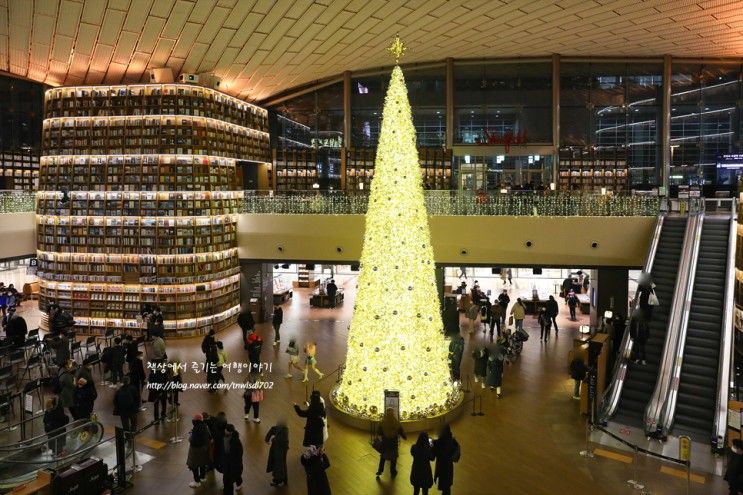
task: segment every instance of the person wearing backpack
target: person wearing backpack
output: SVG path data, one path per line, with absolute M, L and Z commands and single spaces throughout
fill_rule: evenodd
M 459 443 L 454 439 L 449 424 L 442 426 L 438 439 L 434 440 L 433 450 L 436 461 L 433 480 L 438 483 L 438 488 L 442 493 L 442 495 L 451 495 L 451 487 L 453 483 L 454 474 L 453 469 L 453 464 L 459 461 L 461 453 Z

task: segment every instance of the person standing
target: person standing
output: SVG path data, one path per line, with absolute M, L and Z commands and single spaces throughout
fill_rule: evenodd
M 568 294 L 566 298 L 566 302 L 569 308 L 570 316 L 571 321 L 576 321 L 576 311 L 578 300 L 576 293 L 572 289 Z
M 250 333 L 247 342 L 248 360 L 250 364 L 250 372 L 259 372 L 261 369 L 260 358 L 262 350 L 263 340 L 257 333 Z
M 313 446 L 321 447 L 324 443 L 323 432 L 325 425 L 326 412 L 321 400 L 320 392 L 314 390 L 310 397 L 310 402 L 307 409 L 303 410 L 294 402 L 294 408 L 297 415 L 306 419 L 305 429 L 303 441 L 303 447 Z
M 216 342 L 217 362 L 217 370 L 216 383 L 222 382 L 225 383 L 226 381 L 225 377 L 223 373 L 224 367 L 228 359 L 227 353 L 224 348 L 223 342 L 220 341 Z M 224 392 L 227 393 L 229 388 L 225 387 Z
M 54 455 L 60 456 L 64 456 L 66 443 L 65 426 L 70 422 L 57 398 L 51 397 L 46 400 L 43 420 L 44 430 L 49 440 L 47 445 Z
M 520 297 L 516 302 L 513 306 L 510 313 L 513 318 L 516 331 L 523 330 L 523 321 L 525 317 L 525 307 Z
M 555 332 L 557 337 L 559 331 L 557 323 L 556 318 L 559 313 L 559 308 L 558 304 L 553 295 L 550 295 L 548 300 L 545 306 L 545 308 L 547 315 L 551 320 L 551 322 L 554 326 Z
M 579 357 L 575 357 L 571 362 L 569 371 L 571 377 L 574 381 L 574 386 L 572 398 L 576 400 L 580 400 L 580 391 L 582 382 L 585 380 L 588 370 L 583 358 Z
M 24 318 L 16 314 L 16 305 L 11 305 L 8 310 L 8 315 L 4 320 L 4 324 L 6 336 L 13 344 L 14 346 L 18 347 L 22 346 L 25 342 L 28 331 L 27 324 Z
M 499 349 L 488 355 L 486 384 L 490 389 L 492 391 L 496 391 L 497 398 L 501 399 L 501 392 L 503 369 L 503 363 L 505 356 L 505 352 Z
M 399 449 L 398 437 L 407 438 L 400 423 L 396 417 L 392 408 L 387 408 L 380 424 L 377 429 L 377 434 L 381 439 L 381 448 L 379 465 L 375 476 L 379 478 L 384 470 L 385 462 L 389 460 L 392 479 L 397 476 L 397 461 Z
M 491 343 L 493 342 L 494 332 L 494 327 L 497 332 L 497 336 L 501 336 L 501 322 L 504 317 L 504 313 L 502 307 L 497 300 L 491 307 L 490 330 L 489 334 Z
M 458 461 L 460 457 L 460 446 L 453 436 L 449 425 L 444 425 L 441 430 L 438 438 L 434 441 L 433 450 L 436 461 L 434 475 L 434 482 L 438 482 L 438 489 L 442 491 L 442 495 L 450 495 L 454 477 L 453 468 L 453 463 Z
M 249 307 L 248 307 L 240 313 L 237 322 L 241 329 L 243 338 L 241 342 L 245 343 L 249 334 L 254 332 L 255 326 L 255 321 L 251 311 Z
M 225 434 L 223 439 L 224 453 L 224 458 L 222 466 L 223 478 L 223 495 L 233 495 L 235 488 L 240 490 L 243 482 L 242 478 L 243 468 L 243 447 L 238 434 L 233 424 L 227 424 L 225 427 Z
M 180 406 L 179 395 L 183 388 L 183 383 L 181 371 L 183 366 L 179 360 L 177 358 L 171 362 L 171 366 L 169 368 L 169 374 L 168 379 L 171 386 L 171 393 L 168 401 L 176 408 Z
M 274 311 L 272 317 L 272 325 L 274 329 L 275 333 L 274 338 L 274 346 L 280 342 L 280 328 L 283 322 L 283 309 L 279 306 L 275 304 Z
M 160 363 L 164 362 L 167 357 L 165 343 L 162 335 L 154 334 L 152 342 L 152 363 Z
M 286 485 L 288 480 L 288 472 L 286 460 L 289 445 L 288 428 L 283 421 L 279 421 L 277 424 L 270 428 L 265 437 L 265 442 L 270 444 L 266 472 L 272 473 L 272 479 L 271 486 L 276 487 L 282 484 Z
M 743 489 L 743 440 L 737 438 L 732 440 L 732 445 L 730 449 L 730 455 L 728 459 L 728 464 L 725 472 L 724 479 L 728 483 L 730 495 L 738 495 Z
M 467 318 L 469 322 L 469 333 L 471 334 L 474 332 L 477 318 L 480 313 L 480 305 L 473 303 L 468 306 L 465 313 Z
M 72 360 L 68 359 L 63 367 L 59 371 L 58 375 L 59 389 L 58 398 L 59 406 L 67 409 L 71 416 L 75 416 L 74 407 L 75 399 L 74 398 L 76 386 L 76 382 L 74 370 L 74 363 Z
M 430 463 L 434 460 L 433 442 L 425 432 L 420 432 L 415 444 L 411 447 L 410 452 L 413 460 L 410 477 L 410 482 L 414 489 L 414 495 L 422 494 L 427 495 L 429 490 L 433 485 L 433 477 Z
M 486 334 L 492 314 L 492 304 L 487 296 L 483 296 L 480 307 L 480 321 L 483 326 L 483 334 Z
M 331 490 L 326 472 L 325 472 L 330 465 L 328 458 L 321 447 L 310 445 L 305 450 L 300 459 L 301 463 L 305 469 L 308 495 L 331 495 Z
M 336 307 L 336 296 L 338 288 L 333 279 L 332 278 L 326 286 L 326 292 L 329 299 L 331 309 Z
M 193 488 L 199 487 L 206 476 L 206 466 L 210 463 L 209 456 L 209 444 L 211 440 L 211 435 L 207 426 L 204 422 L 202 415 L 197 413 L 193 417 L 192 423 L 193 427 L 189 435 L 189 447 L 187 459 L 187 467 L 193 472 L 194 481 L 190 482 L 189 486 Z
M 324 375 L 322 372 L 317 369 L 316 365 L 317 361 L 316 356 L 317 347 L 315 342 L 313 341 L 307 343 L 304 348 L 305 356 L 306 354 L 306 362 L 304 370 L 304 375 L 303 382 L 308 382 L 308 371 L 310 367 L 318 375 L 318 379 L 322 379 Z
M 208 385 L 209 393 L 215 393 L 219 375 L 218 370 L 218 366 L 219 356 L 218 356 L 216 343 L 212 343 L 206 352 L 206 381 Z
M 117 383 L 123 380 L 123 372 L 126 356 L 126 351 L 123 345 L 120 337 L 115 337 L 114 344 L 111 349 L 110 365 L 111 369 L 111 388 L 115 388 Z
M 455 334 L 451 338 L 449 345 L 449 358 L 450 372 L 453 380 L 458 381 L 460 380 L 461 372 L 461 363 L 465 345 L 463 337 L 459 334 Z
M 489 354 L 487 347 L 483 345 L 473 351 L 472 356 L 474 360 L 474 378 L 476 383 L 481 382 L 483 388 L 485 388 L 485 382 L 487 374 L 487 366 Z
M 148 381 L 148 401 L 154 403 L 154 423 L 156 424 L 162 422 L 166 419 L 167 397 L 167 391 L 165 390 L 167 378 L 166 369 L 163 367 L 151 369 Z
M 510 297 L 509 297 L 506 289 L 504 289 L 498 297 L 498 302 L 501 308 L 502 315 L 501 316 L 501 324 L 504 324 L 507 313 L 507 308 L 510 302 Z
M 201 345 L 201 349 L 202 353 L 206 356 L 209 351 L 216 346 L 215 332 L 214 329 L 210 329 L 203 339 Z
M 303 372 L 305 371 L 299 367 L 299 350 L 296 344 L 295 339 L 290 339 L 289 345 L 287 347 L 285 351 L 289 356 L 288 365 L 288 370 L 286 378 L 293 378 L 292 370 L 295 368 Z
M 77 381 L 77 388 L 75 389 L 74 400 L 75 401 L 73 418 L 76 420 L 83 419 L 90 419 L 94 408 L 94 404 L 97 397 L 97 392 L 92 381 L 88 382 L 86 379 L 81 377 Z
M 142 351 L 137 350 L 136 352 L 134 361 L 129 363 L 129 375 L 128 375 L 131 384 L 137 392 L 137 402 L 139 410 L 145 410 L 142 403 L 142 396 L 144 385 L 146 381 L 146 376 L 143 363 L 144 356 Z
M 129 376 L 124 377 L 122 386 L 115 392 L 113 402 L 113 415 L 120 417 L 123 431 L 132 432 L 137 429 L 137 414 L 139 410 L 139 395 L 137 390 L 131 384 Z
M 249 420 L 250 418 L 250 411 L 253 410 L 253 417 L 252 421 L 256 423 L 260 423 L 259 411 L 260 403 L 264 398 L 264 393 L 257 379 L 257 375 L 249 377 L 249 386 L 245 391 L 243 395 L 244 401 L 244 419 Z

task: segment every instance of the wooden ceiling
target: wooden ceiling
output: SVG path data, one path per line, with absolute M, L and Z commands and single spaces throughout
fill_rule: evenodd
M 385 48 L 397 32 L 408 45 L 403 63 L 459 58 L 535 56 L 557 54 L 582 56 L 655 56 L 665 54 L 700 57 L 743 56 L 743 6 L 739 0 L 558 0 L 213 0 L 0 0 L 0 70 L 53 85 L 145 82 L 148 68 L 172 67 L 174 74 L 212 72 L 223 80 L 224 91 L 248 100 L 260 100 L 292 87 L 352 70 L 390 65 L 391 60 Z

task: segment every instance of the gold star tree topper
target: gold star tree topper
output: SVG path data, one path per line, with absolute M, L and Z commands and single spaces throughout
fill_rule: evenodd
M 396 64 L 399 63 L 399 59 L 404 55 L 406 48 L 404 44 L 398 35 L 396 35 L 394 40 L 390 46 L 387 50 L 394 56 Z

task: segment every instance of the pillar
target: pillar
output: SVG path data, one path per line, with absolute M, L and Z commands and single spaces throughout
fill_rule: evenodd
M 661 152 L 661 158 L 659 180 L 659 184 L 664 190 L 666 195 L 668 195 L 671 161 L 671 144 L 670 140 L 671 110 L 671 90 L 672 68 L 672 60 L 670 55 L 665 55 L 663 59 L 662 101 L 662 105 L 661 109 L 662 115 L 662 123 L 660 132 Z
M 241 311 L 250 306 L 256 322 L 269 321 L 273 310 L 273 265 L 266 263 L 240 263 L 240 303 Z
M 559 54 L 553 54 L 552 59 L 552 142 L 554 151 L 552 163 L 551 176 L 551 182 L 558 184 L 559 170 L 558 172 L 559 164 L 560 128 L 560 80 L 561 60 Z
M 625 317 L 627 316 L 627 305 L 629 289 L 628 284 L 629 273 L 627 269 L 617 268 L 600 268 L 592 271 L 591 289 L 596 291 L 596 305 L 591 307 L 591 325 L 595 327 L 600 327 L 604 312 L 608 310 L 618 313 Z
M 454 141 L 454 75 L 453 58 L 447 58 L 446 61 L 446 137 L 446 149 L 452 149 Z

